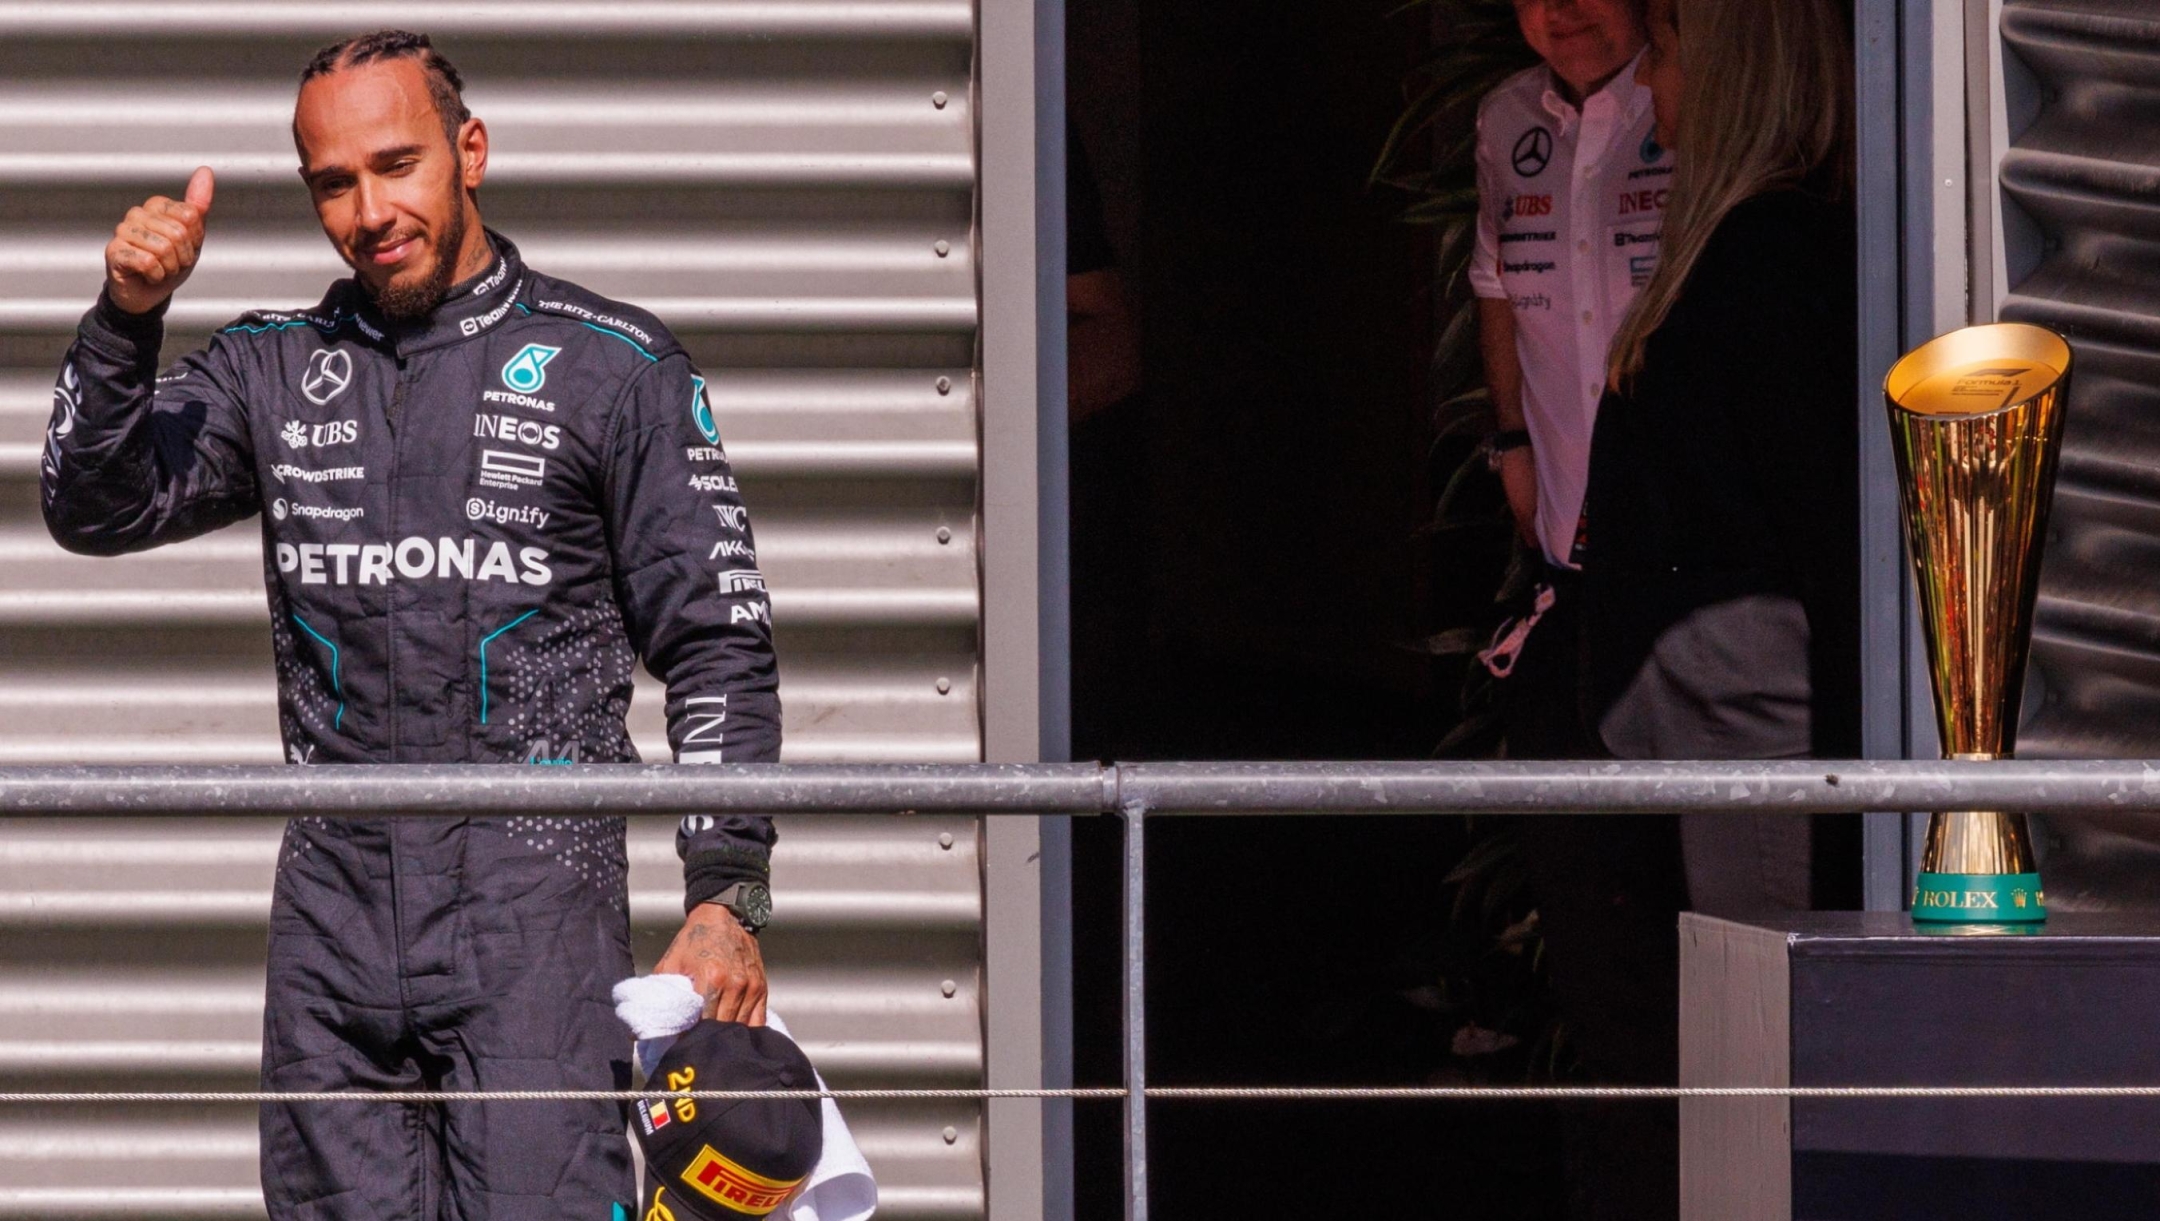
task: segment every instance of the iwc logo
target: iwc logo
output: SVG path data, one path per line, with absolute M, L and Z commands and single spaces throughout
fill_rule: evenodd
M 353 380 L 353 368 L 350 354 L 342 349 L 319 349 L 311 355 L 308 367 L 300 382 L 300 388 L 304 396 L 312 403 L 319 406 L 327 404 L 347 390 Z
M 502 367 L 500 374 L 503 384 L 511 390 L 525 394 L 535 393 L 545 385 L 545 366 L 560 353 L 561 348 L 537 344 L 527 344 Z

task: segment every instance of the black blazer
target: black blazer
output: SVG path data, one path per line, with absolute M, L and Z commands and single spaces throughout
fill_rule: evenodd
M 1787 188 L 1745 201 L 1720 223 L 1664 323 L 1646 345 L 1644 368 L 1627 393 L 1607 392 L 1596 420 L 1585 505 L 1584 589 L 1593 727 L 1621 758 L 1753 758 L 1855 753 L 1858 746 L 1858 420 L 1857 385 L 1856 231 L 1851 206 Z

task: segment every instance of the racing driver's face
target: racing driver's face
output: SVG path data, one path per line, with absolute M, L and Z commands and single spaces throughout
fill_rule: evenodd
M 301 88 L 293 126 L 302 161 L 301 170 L 325 234 L 385 315 L 397 321 L 421 317 L 434 310 L 450 283 L 484 269 L 489 253 L 473 194 L 485 174 L 487 133 L 477 118 L 463 122 L 455 146 L 446 135 L 429 91 L 424 69 L 412 58 L 391 58 L 314 77 Z

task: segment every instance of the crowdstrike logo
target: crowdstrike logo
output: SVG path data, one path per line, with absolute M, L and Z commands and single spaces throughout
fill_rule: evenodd
M 551 516 L 548 512 L 533 506 L 504 505 L 484 498 L 474 497 L 465 502 L 468 520 L 489 522 L 499 525 L 526 525 L 544 529 Z
M 535 343 L 526 345 L 503 366 L 500 372 L 501 381 L 508 389 L 524 394 L 534 394 L 543 387 L 546 379 L 545 366 L 561 352 L 560 348 Z
M 277 543 L 274 553 L 280 574 L 298 574 L 300 584 L 387 585 L 393 579 L 445 579 L 543 586 L 553 583 L 548 551 L 531 546 L 513 550 L 508 542 L 494 541 L 482 552 L 476 539 L 408 537 L 396 543 L 356 544 Z
M 350 354 L 345 349 L 319 349 L 311 355 L 308 366 L 301 379 L 300 386 L 303 395 L 312 403 L 319 406 L 327 404 L 348 390 L 353 378 L 353 366 Z
M 316 483 L 365 480 L 367 468 L 359 466 L 318 469 L 308 469 L 286 464 L 276 464 L 271 467 L 273 475 L 281 481 L 296 480 L 307 483 Z

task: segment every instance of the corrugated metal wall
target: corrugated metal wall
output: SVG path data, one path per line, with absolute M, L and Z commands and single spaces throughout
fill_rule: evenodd
M 342 269 L 322 239 L 296 178 L 287 128 L 297 68 L 326 40 L 386 24 L 430 30 L 469 78 L 469 101 L 495 137 L 484 210 L 537 267 L 656 310 L 713 377 L 721 424 L 756 520 L 779 632 L 790 761 L 978 759 L 975 332 L 970 0 L 392 4 L 0 4 L 0 762 L 276 762 L 279 757 L 255 525 L 125 561 L 76 560 L 50 545 L 37 518 L 35 457 L 58 359 L 99 277 L 99 251 L 122 211 L 208 162 L 220 173 L 216 210 L 201 270 L 175 301 L 170 356 L 248 306 L 310 303 Z M 263 942 L 276 828 L 263 823 L 0 826 L 0 1087 L 248 1088 L 254 1080 Z M 791 820 L 775 863 L 779 915 L 765 942 L 780 1007 L 835 1086 L 979 1084 L 981 880 L 974 822 Z M 0 1216 L 244 1217 L 258 1215 L 252 1108 L 0 1113 Z M 892 1218 L 972 1216 L 983 1210 L 978 1111 L 970 1105 L 850 1108 Z M 633 902 L 648 965 L 679 915 L 680 880 L 663 821 L 633 834 Z M 668 757 L 649 683 L 632 721 L 647 758 Z
M 2143 758 L 2160 755 L 2160 16 L 2149 0 L 2008 0 L 2001 26 L 2010 71 L 2031 70 L 2038 89 L 2011 88 L 2010 145 L 2000 163 L 2010 266 L 2001 317 L 2049 326 L 2072 338 L 2078 363 L 2043 581 L 2033 658 L 2036 678 L 2018 748 L 2031 756 Z M 2160 904 L 2160 854 L 2119 835 L 2129 824 L 2056 821 L 2067 853 L 2049 864 L 2051 904 Z

